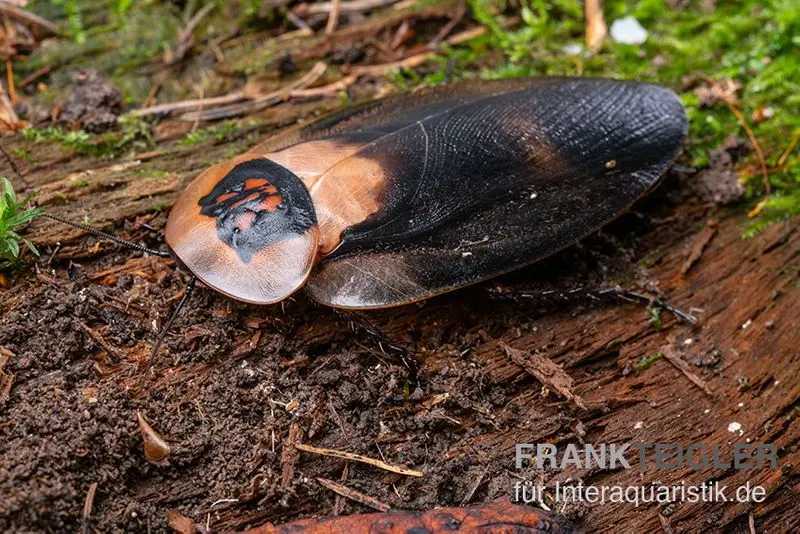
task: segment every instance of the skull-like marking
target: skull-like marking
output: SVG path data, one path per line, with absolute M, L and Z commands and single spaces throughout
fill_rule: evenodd
M 317 222 L 314 208 L 307 190 L 298 177 L 285 168 L 267 159 L 259 158 L 242 163 L 233 168 L 223 179 L 218 182 L 210 193 L 199 200 L 200 214 L 216 219 L 217 235 L 221 240 L 234 249 L 243 263 L 249 263 L 256 252 L 279 240 L 305 232 Z

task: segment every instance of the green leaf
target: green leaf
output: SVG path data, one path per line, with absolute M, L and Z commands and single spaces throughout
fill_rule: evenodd
M 8 250 L 11 257 L 15 259 L 19 257 L 20 250 L 18 241 L 12 239 L 7 241 L 6 245 Z

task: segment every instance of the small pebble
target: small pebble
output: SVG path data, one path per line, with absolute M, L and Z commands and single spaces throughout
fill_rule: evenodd
M 627 17 L 617 20 L 611 25 L 610 34 L 613 40 L 619 43 L 635 45 L 644 43 L 647 39 L 648 33 L 634 17 Z

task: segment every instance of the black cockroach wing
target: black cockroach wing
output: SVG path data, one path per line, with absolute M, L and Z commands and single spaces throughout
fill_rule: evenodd
M 409 303 L 484 280 L 537 261 L 573 243 L 617 217 L 655 185 L 680 151 L 688 127 L 683 109 L 674 93 L 655 86 L 614 80 L 543 78 L 478 82 L 442 87 L 358 107 L 272 138 L 249 153 L 209 169 L 191 184 L 170 214 L 166 235 L 168 244 L 181 263 L 212 288 L 240 300 L 264 304 L 280 301 L 305 284 L 312 298 L 326 305 L 342 308 L 380 308 Z

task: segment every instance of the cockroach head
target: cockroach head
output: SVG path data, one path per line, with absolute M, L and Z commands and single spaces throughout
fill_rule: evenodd
M 249 154 L 213 167 L 202 174 L 190 185 L 175 205 L 167 222 L 166 241 L 179 262 L 209 286 L 231 297 L 248 302 L 267 304 L 282 300 L 303 284 L 316 257 L 319 240 L 316 215 L 310 194 L 302 182 L 294 173 L 270 160 L 253 154 Z

